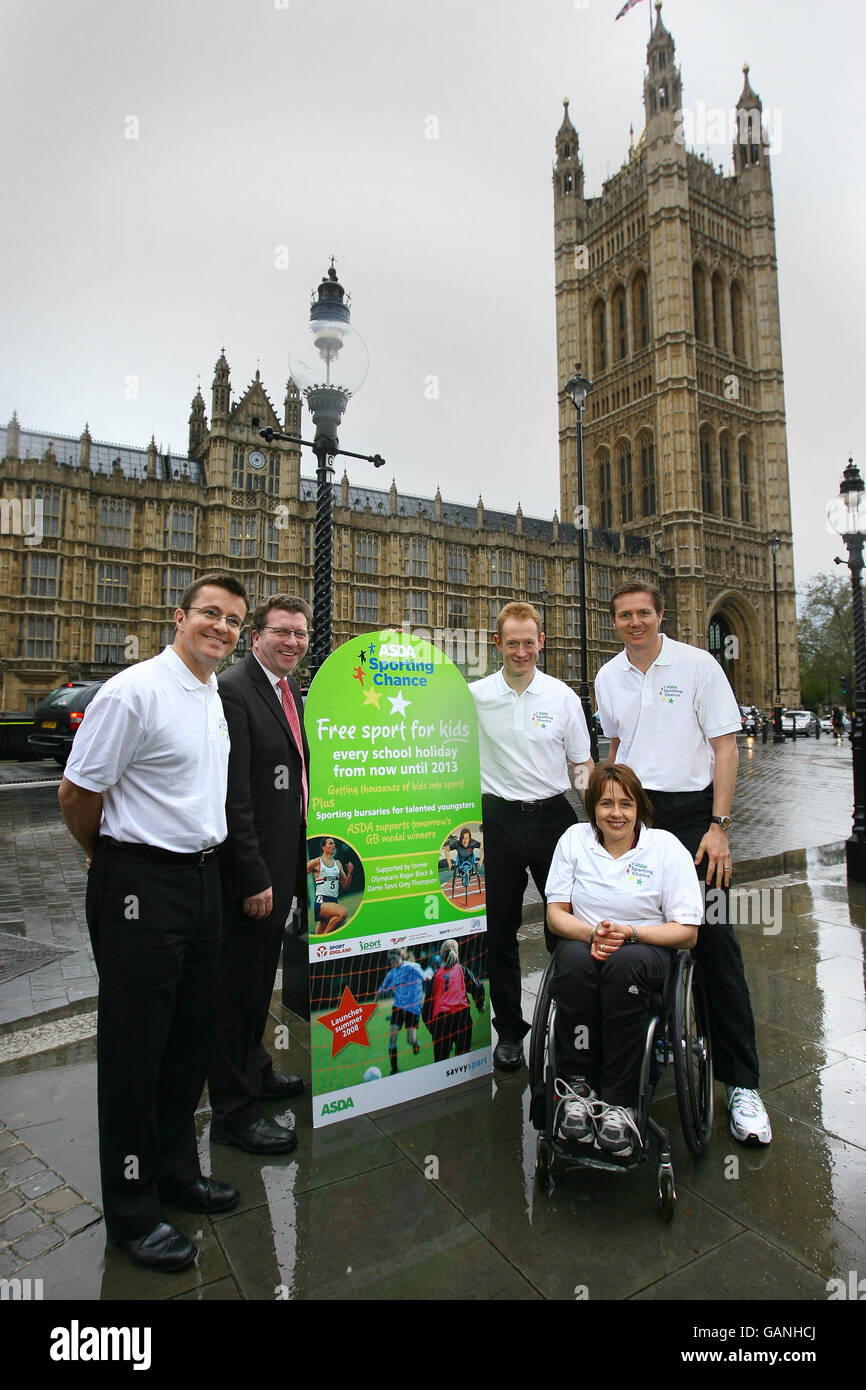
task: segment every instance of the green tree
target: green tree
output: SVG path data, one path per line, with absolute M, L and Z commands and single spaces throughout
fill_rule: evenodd
M 854 656 L 853 648 L 852 595 L 848 568 L 840 575 L 815 574 L 811 576 L 801 588 L 799 596 L 798 631 L 802 702 L 807 707 L 836 704 L 850 707 L 852 697 L 843 695 L 843 678 L 847 678 L 849 692 L 853 691 Z

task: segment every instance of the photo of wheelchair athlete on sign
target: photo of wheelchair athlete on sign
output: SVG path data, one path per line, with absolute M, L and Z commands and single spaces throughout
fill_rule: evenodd
M 634 772 L 624 764 L 596 766 L 590 777 L 584 802 L 590 823 L 571 826 L 557 844 L 546 886 L 548 929 L 557 940 L 538 1003 L 555 1007 L 551 1042 L 556 1061 L 554 1116 L 551 1138 L 565 1141 L 572 1153 L 599 1154 L 604 1159 L 629 1160 L 640 1155 L 643 1141 L 638 1113 L 652 1003 L 666 988 L 678 950 L 693 947 L 703 913 L 702 896 L 690 855 L 671 833 L 651 829 L 652 805 Z M 534 1082 L 539 1082 L 545 1044 L 541 1029 L 533 1028 Z M 687 1001 L 680 1006 L 681 1019 L 694 1032 L 690 973 Z

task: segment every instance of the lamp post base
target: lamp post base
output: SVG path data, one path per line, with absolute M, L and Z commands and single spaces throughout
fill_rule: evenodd
M 782 726 L 782 711 L 781 706 L 776 705 L 773 710 L 773 738 L 772 742 L 775 744 L 784 743 L 785 737 Z
M 853 835 L 846 841 L 847 879 L 860 883 L 866 883 L 866 841 Z

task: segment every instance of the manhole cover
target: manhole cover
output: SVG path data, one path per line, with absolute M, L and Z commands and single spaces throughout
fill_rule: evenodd
M 0 984 L 48 965 L 63 956 L 74 953 L 71 949 L 28 940 L 21 937 L 0 933 Z

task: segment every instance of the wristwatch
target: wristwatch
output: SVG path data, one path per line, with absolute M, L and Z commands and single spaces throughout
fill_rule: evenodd
M 729 815 L 725 815 L 721 816 L 711 815 L 710 821 L 719 825 L 726 832 L 728 831 L 733 823 L 732 817 Z
M 638 944 L 638 936 L 637 929 L 633 924 L 631 930 L 631 936 L 628 941 L 623 944 Z

